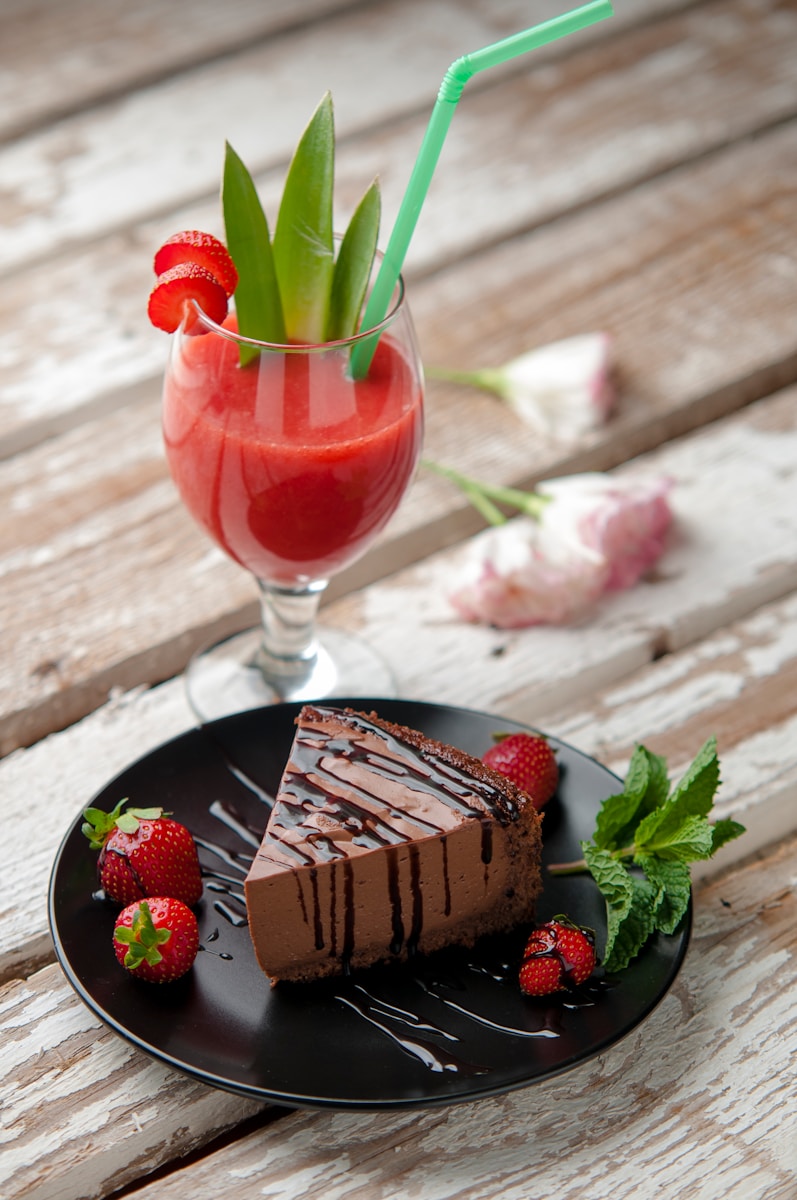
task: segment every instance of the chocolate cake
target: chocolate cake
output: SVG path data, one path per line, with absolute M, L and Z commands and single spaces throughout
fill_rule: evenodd
M 476 758 L 405 727 L 347 709 L 305 706 L 297 719 L 297 731 L 271 816 L 245 885 L 250 930 L 258 962 L 270 980 L 306 981 L 455 944 L 470 946 L 481 935 L 503 931 L 531 918 L 540 885 L 541 819 L 527 794 Z

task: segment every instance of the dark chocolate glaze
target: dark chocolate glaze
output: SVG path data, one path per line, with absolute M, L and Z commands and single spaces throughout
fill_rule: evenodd
M 313 927 L 316 950 L 324 949 L 325 916 L 329 916 L 330 940 L 327 950 L 348 971 L 355 948 L 353 852 L 384 850 L 391 918 L 391 954 L 415 954 L 425 925 L 419 841 L 427 837 L 440 838 L 445 915 L 452 913 L 446 834 L 463 819 L 480 821 L 482 861 L 486 879 L 493 856 L 493 822 L 514 822 L 520 813 L 512 792 L 480 761 L 412 732 L 348 710 L 307 706 L 299 716 L 296 736 L 258 859 L 284 868 L 287 862 L 308 869 L 312 895 L 306 898 L 301 879 L 297 878 L 304 921 Z M 452 816 L 438 824 L 408 804 L 399 809 L 386 800 L 382 781 L 397 784 L 418 795 L 418 809 L 429 809 L 429 799 L 449 810 Z M 322 914 L 317 867 L 337 861 L 342 870 L 330 872 L 328 913 Z M 402 896 L 399 868 L 401 859 L 409 860 L 409 896 Z
M 299 729 L 269 829 L 269 839 L 299 865 L 347 856 L 349 844 L 369 850 L 408 842 L 417 837 L 441 835 L 445 828 L 411 811 L 399 811 L 386 804 L 378 788 L 378 778 L 402 781 L 410 790 L 432 797 L 467 818 L 478 818 L 482 824 L 482 862 L 489 864 L 492 852 L 492 819 L 504 823 L 517 818 L 517 809 L 506 794 L 468 771 L 420 750 L 359 714 L 328 709 L 312 709 L 317 718 L 339 721 L 351 731 L 349 736 L 330 736 L 325 730 L 304 726 Z M 280 834 L 303 828 L 309 815 L 326 810 L 334 827 L 323 832 L 307 829 L 302 848 Z M 349 777 L 343 779 L 335 770 L 336 761 L 365 764 L 374 783 L 373 789 L 363 782 L 355 786 Z M 384 742 L 384 753 L 364 746 L 363 737 L 370 734 Z M 410 825 L 416 832 L 409 837 L 399 827 Z M 378 813 L 367 806 L 369 801 L 379 807 Z M 260 856 L 270 859 L 265 847 Z M 344 835 L 336 838 L 335 827 Z

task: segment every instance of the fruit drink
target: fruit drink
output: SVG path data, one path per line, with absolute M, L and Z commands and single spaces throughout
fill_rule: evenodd
M 403 351 L 387 332 L 381 336 L 368 375 L 354 382 L 348 375 L 349 351 L 337 348 L 290 352 L 262 352 L 255 361 L 241 367 L 236 338 L 210 332 L 175 339 L 175 360 L 165 379 L 163 424 L 169 468 L 187 509 L 224 551 L 263 580 L 289 587 L 326 578 L 360 557 L 392 516 L 405 492 L 420 453 L 423 427 L 421 386 Z M 224 325 L 234 332 L 236 319 L 230 315 Z

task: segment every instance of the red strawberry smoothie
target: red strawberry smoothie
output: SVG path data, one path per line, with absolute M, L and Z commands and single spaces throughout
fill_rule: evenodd
M 422 392 L 401 348 L 386 334 L 381 335 L 367 378 L 354 382 L 347 374 L 348 357 L 344 351 L 265 353 L 244 368 L 239 365 L 237 342 L 215 334 L 183 338 L 179 358 L 167 373 L 164 394 L 163 428 L 168 465 L 183 501 L 195 519 L 229 555 L 261 579 L 290 586 L 327 578 L 362 555 L 396 510 L 417 463 L 423 434 Z

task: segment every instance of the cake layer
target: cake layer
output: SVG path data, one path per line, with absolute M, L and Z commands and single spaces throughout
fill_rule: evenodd
M 382 959 L 426 953 L 452 943 L 471 945 L 481 934 L 503 930 L 531 917 L 539 888 L 540 818 L 528 796 L 480 761 L 412 730 L 352 711 L 306 706 L 297 718 L 297 732 L 268 827 L 245 884 L 250 929 L 258 961 L 272 981 L 306 979 L 347 971 Z

